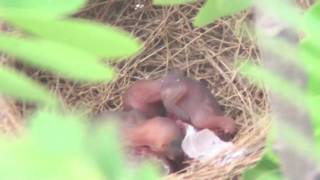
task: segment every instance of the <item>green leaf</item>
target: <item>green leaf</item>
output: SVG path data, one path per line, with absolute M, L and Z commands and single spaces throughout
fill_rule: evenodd
M 299 46 L 299 58 L 301 59 L 300 61 L 304 64 L 302 64 L 306 69 L 308 74 L 312 76 L 314 76 L 314 78 L 320 78 L 320 73 L 317 67 L 319 67 L 320 63 L 319 59 L 318 58 L 320 54 L 319 52 L 320 48 L 320 43 L 316 41 L 319 40 L 320 40 L 320 36 L 316 37 L 313 36 L 306 38 L 302 41 L 301 42 Z
M 35 114 L 32 118 L 31 125 L 29 130 L 29 134 L 34 143 L 43 151 L 47 152 L 60 158 L 63 156 L 65 157 L 72 156 L 83 153 L 85 145 L 85 127 L 83 123 L 74 115 L 72 116 L 68 115 L 61 115 L 54 112 L 44 111 L 40 111 Z
M 15 97 L 21 100 L 38 102 L 41 103 L 49 105 L 53 105 L 53 106 L 57 104 L 57 102 L 53 95 L 48 92 L 47 90 L 37 83 L 24 75 L 17 72 L 13 70 L 7 68 L 3 66 L 0 66 L 0 90 L 3 94 Z
M 41 68 L 55 72 L 72 79 L 85 81 L 100 82 L 112 79 L 114 75 L 114 71 L 110 67 L 106 67 L 102 64 L 98 63 L 96 57 L 90 54 L 80 50 L 67 45 L 35 38 L 23 39 L 11 36 L 1 35 L 0 33 L 0 50 L 11 55 L 15 56 L 19 58 L 18 60 L 34 65 Z
M 62 42 L 86 51 L 93 54 L 101 57 L 112 58 L 123 58 L 137 54 L 142 47 L 140 42 L 136 39 L 130 37 L 128 33 L 119 29 L 110 26 L 106 26 L 92 22 L 83 20 L 49 20 L 44 18 L 38 17 L 30 17 L 18 15 L 14 16 L 9 16 L 3 15 L 5 18 L 15 25 L 29 32 L 42 37 L 55 41 Z
M 313 97 L 312 102 L 312 104 L 309 110 L 310 112 L 310 116 L 312 119 L 312 124 L 314 129 L 314 133 L 316 142 L 320 148 L 320 119 L 319 108 L 317 105 L 319 101 L 320 103 L 320 82 L 319 77 L 310 74 L 309 76 L 308 89 L 309 94 Z
M 121 179 L 121 177 L 125 177 L 129 175 L 124 172 L 124 163 L 123 148 L 119 142 L 121 142 L 119 136 L 116 123 L 111 123 L 115 121 L 109 120 L 111 122 L 104 124 L 100 125 L 96 130 L 95 128 L 92 140 L 92 146 L 93 150 L 92 154 L 96 160 L 100 168 L 108 178 L 112 179 Z
M 282 22 L 282 20 L 285 24 L 285 26 L 289 26 L 294 29 L 300 32 L 303 28 L 302 19 L 302 14 L 304 14 L 304 10 L 303 10 L 299 7 L 298 7 L 294 1 L 288 1 L 268 0 L 259 0 L 258 7 L 262 8 L 263 12 L 266 12 L 272 14 L 272 16 L 277 18 L 277 21 Z
M 303 155 L 313 160 L 318 165 L 320 165 L 320 156 L 318 152 L 320 151 L 320 147 L 314 142 L 313 138 L 311 139 L 304 134 L 295 127 L 289 123 L 288 124 L 288 120 L 284 121 L 285 120 L 276 119 L 275 124 L 276 126 L 277 136 L 281 136 L 282 139 L 289 145 L 291 149 L 298 153 L 304 152 L 303 153 Z
M 310 115 L 312 119 L 312 123 L 314 131 L 315 139 L 317 145 L 320 150 L 320 120 L 319 109 L 319 105 L 318 107 L 320 101 L 320 97 L 319 93 L 316 97 L 315 95 L 312 104 L 313 102 L 313 106 L 309 109 L 310 111 Z M 319 86 L 319 81 L 317 81 L 317 85 Z
M 262 35 L 263 32 L 261 32 L 257 31 L 257 36 L 259 40 L 265 49 L 269 52 L 279 56 L 283 58 L 280 59 L 283 63 L 294 63 L 305 70 L 308 74 L 316 77 L 320 77 L 320 71 L 316 68 L 320 66 L 320 62 L 318 59 L 320 52 L 319 54 L 320 44 L 316 42 L 314 38 L 307 37 L 309 38 L 304 38 L 300 43 L 298 47 L 291 44 L 281 39 L 267 38 Z
M 87 0 L 32 0 L 1 0 L 0 3 L 0 11 L 7 14 L 9 13 L 13 13 L 25 15 L 31 15 L 29 14 L 38 15 L 52 17 L 57 16 L 68 15 L 75 12 L 85 5 L 86 1 Z
M 204 26 L 209 24 L 222 17 L 232 15 L 236 13 L 238 13 L 244 10 L 250 6 L 252 4 L 253 0 L 231 0 L 227 1 L 223 0 L 207 0 L 203 7 L 201 8 L 194 21 L 194 25 L 198 27 Z
M 241 68 L 241 74 L 247 77 L 261 87 L 266 87 L 270 90 L 297 105 L 299 105 L 308 106 L 310 101 L 310 97 L 299 88 L 293 84 L 271 72 L 258 66 L 251 63 L 244 63 Z
M 84 136 L 86 132 L 83 125 L 76 116 L 66 115 L 62 115 L 55 112 L 42 111 L 37 113 L 30 120 L 32 124 L 31 128 L 29 127 L 23 136 L 6 140 L 5 137 L 0 136 L 0 155 L 0 180 L 23 179 L 30 179 L 34 180 L 51 179 L 67 180 L 78 179 L 76 180 L 87 179 L 100 180 L 104 179 L 100 171 L 91 159 L 89 159 L 87 153 L 80 153 L 85 151 Z
M 319 3 L 312 8 L 307 16 L 306 22 L 311 23 L 310 25 L 306 24 L 308 26 L 307 31 L 307 37 L 303 39 L 303 40 L 300 44 L 299 49 L 300 57 L 304 64 L 309 67 L 310 71 L 307 71 L 309 80 L 308 85 L 308 92 L 311 98 L 311 104 L 309 107 L 310 116 L 312 120 L 312 123 L 314 130 L 315 139 L 318 147 L 320 147 L 320 116 L 318 106 L 319 108 L 320 96 L 320 73 L 318 68 L 320 64 L 319 58 L 320 54 L 319 52 L 320 48 L 320 42 L 319 44 L 320 37 L 313 28 L 320 27 L 319 19 L 320 7 Z
M 155 164 L 149 163 L 145 163 L 137 169 L 136 174 L 134 179 L 145 180 L 159 180 L 161 176 L 160 175 L 160 174 L 158 170 L 154 165 Z
M 281 175 L 281 172 L 279 164 L 275 163 L 272 158 L 269 157 L 267 153 L 258 163 L 255 167 L 246 171 L 243 177 L 244 180 L 254 180 L 258 179 L 275 180 L 279 180 L 283 179 Z M 270 179 L 268 178 L 273 177 Z
M 273 92 L 276 93 L 287 100 L 295 105 L 300 106 L 303 108 L 308 108 L 311 116 L 314 129 L 314 133 L 317 140 L 320 136 L 320 119 L 318 107 L 320 107 L 319 94 L 316 96 L 309 92 L 305 92 L 300 89 L 296 86 L 274 74 L 259 67 L 251 64 L 245 64 L 241 71 L 242 74 L 253 80 L 261 86 L 261 87 L 266 86 Z M 317 141 L 317 145 L 320 149 L 320 141 Z M 313 78 L 316 75 L 312 75 Z M 303 62 L 306 63 L 305 59 Z M 313 64 L 310 62 L 309 60 L 310 64 Z M 317 67 L 319 66 L 314 66 Z M 318 84 L 319 87 L 319 83 Z
M 320 116 L 318 106 L 319 108 L 320 92 L 320 74 L 318 68 L 320 64 L 319 57 L 320 53 L 319 55 L 320 44 L 318 41 L 320 40 L 320 36 L 316 35 L 311 32 L 311 37 L 310 35 L 301 42 L 299 49 L 301 59 L 304 63 L 305 65 L 309 67 L 307 72 L 308 72 L 309 79 L 308 86 L 308 92 L 310 97 L 310 104 L 309 108 L 310 116 L 312 120 L 312 124 L 314 129 L 314 133 L 317 145 L 320 147 Z
M 194 2 L 196 2 L 196 0 L 153 0 L 153 4 L 156 5 L 176 5 L 189 3 Z
M 316 2 L 304 15 L 303 22 L 304 24 L 303 28 L 307 34 L 307 36 L 311 35 L 319 39 L 319 35 L 318 31 L 320 26 L 319 18 L 320 20 L 320 2 Z M 315 39 L 314 43 L 318 42 Z

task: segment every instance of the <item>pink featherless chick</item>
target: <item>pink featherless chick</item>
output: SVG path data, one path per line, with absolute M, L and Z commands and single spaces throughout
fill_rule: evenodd
M 173 160 L 182 155 L 181 144 L 184 136 L 182 131 L 172 119 L 163 117 L 154 117 L 133 128 L 127 128 L 125 131 L 125 138 L 129 144 L 129 146 L 136 147 L 148 147 L 152 152 L 165 157 L 169 159 L 169 160 Z
M 161 101 L 160 90 L 160 88 L 161 84 L 159 80 L 141 80 L 134 82 L 127 90 L 123 96 L 123 103 L 124 111 L 128 111 L 133 110 L 138 111 L 148 118 L 150 118 L 158 116 L 164 116 L 165 114 L 165 110 Z
M 163 165 L 168 167 L 171 172 L 182 169 L 180 163 L 176 163 L 177 159 L 179 161 L 185 157 L 181 148 L 181 144 L 184 137 L 184 135 L 181 128 L 179 128 L 175 121 L 169 118 L 163 117 L 154 117 L 149 119 L 145 118 L 145 116 L 139 112 L 134 110 L 126 112 L 116 112 L 108 111 L 101 113 L 97 117 L 96 126 L 99 126 L 99 123 L 103 123 L 103 121 L 110 120 L 115 120 L 119 122 L 120 133 L 122 141 L 127 148 L 137 156 L 134 159 L 139 157 L 144 158 L 144 157 L 149 158 L 153 157 L 161 161 Z
M 161 80 L 161 98 L 165 108 L 169 117 L 186 122 L 192 125 L 198 129 L 209 129 L 213 131 L 223 140 L 227 141 L 231 140 L 234 136 L 236 132 L 236 125 L 233 119 L 224 116 L 221 108 L 217 102 L 215 98 L 208 89 L 199 82 L 193 79 L 183 76 L 182 72 L 178 71 L 174 71 L 167 74 Z

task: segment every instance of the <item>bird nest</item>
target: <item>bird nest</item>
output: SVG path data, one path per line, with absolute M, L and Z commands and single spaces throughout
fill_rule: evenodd
M 195 161 L 181 173 L 170 175 L 167 179 L 229 179 L 239 176 L 247 167 L 252 165 L 261 158 L 269 125 L 268 119 L 264 116 L 267 112 L 267 99 L 264 90 L 257 87 L 251 82 L 241 76 L 239 64 L 244 61 L 251 60 L 258 64 L 258 52 L 250 26 L 250 13 L 246 12 L 236 16 L 222 19 L 204 28 L 196 28 L 192 26 L 192 21 L 201 6 L 201 2 L 197 3 L 172 7 L 158 7 L 152 6 L 150 0 L 129 0 L 125 1 L 109 0 L 91 0 L 87 6 L 76 16 L 109 24 L 125 29 L 144 43 L 144 51 L 134 58 L 113 63 L 114 67 L 118 69 L 119 74 L 115 82 L 96 85 L 80 84 L 62 79 L 56 76 L 34 70 L 27 73 L 33 77 L 43 82 L 65 102 L 67 108 L 81 107 L 88 113 L 97 113 L 107 110 L 120 110 L 122 105 L 121 96 L 131 83 L 140 79 L 151 79 L 160 77 L 171 69 L 178 69 L 184 71 L 187 76 L 198 80 L 205 84 L 217 98 L 223 108 L 226 115 L 235 119 L 239 130 L 233 141 L 236 147 L 233 152 L 227 151 L 214 158 L 211 162 L 203 163 Z M 26 106 L 21 106 L 22 113 L 26 113 Z M 236 156 L 241 151 L 241 155 Z
M 205 84 L 217 98 L 220 103 L 224 108 L 226 115 L 236 119 L 239 131 L 233 142 L 236 146 L 234 152 L 226 151 L 207 163 L 193 162 L 183 173 L 171 175 L 167 178 L 180 179 L 227 179 L 239 175 L 246 168 L 260 159 L 263 150 L 265 139 L 269 125 L 268 119 L 263 116 L 267 113 L 266 97 L 265 92 L 244 78 L 240 76 L 238 64 L 249 59 L 258 59 L 258 53 L 250 27 L 250 13 L 246 12 L 231 18 L 224 18 L 205 28 L 194 28 L 192 22 L 202 3 L 170 7 L 158 7 L 152 6 L 151 2 L 146 0 L 112 1 L 91 0 L 88 6 L 80 12 L 77 16 L 95 20 L 122 28 L 139 38 L 144 44 L 144 51 L 134 58 L 114 64 L 119 70 L 119 75 L 114 83 L 91 86 L 84 86 L 65 84 L 59 87 L 59 92 L 68 104 L 89 106 L 90 111 L 99 112 L 106 110 L 116 110 L 121 109 L 121 94 L 135 81 L 141 79 L 151 79 L 160 77 L 172 69 L 178 69 L 184 71 L 186 75 L 200 81 Z M 235 155 L 244 149 L 246 153 L 226 161 L 231 155 Z

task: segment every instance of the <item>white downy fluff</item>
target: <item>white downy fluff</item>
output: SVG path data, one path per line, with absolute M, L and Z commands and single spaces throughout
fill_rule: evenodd
M 188 125 L 186 125 L 186 135 L 182 142 L 182 149 L 185 153 L 188 156 L 193 159 L 195 159 L 203 162 L 211 159 L 218 155 L 218 154 L 224 150 L 229 150 L 234 148 L 234 144 L 231 142 L 225 142 L 223 141 L 217 136 L 211 130 L 205 129 L 198 131 L 192 126 Z M 238 151 L 229 155 L 229 153 L 226 158 L 221 162 L 221 165 L 227 163 L 228 163 L 234 159 L 237 158 L 245 153 L 242 151 Z

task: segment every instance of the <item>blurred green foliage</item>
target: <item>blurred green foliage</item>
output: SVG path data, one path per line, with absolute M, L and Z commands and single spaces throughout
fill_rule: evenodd
M 194 21 L 194 25 L 199 27 L 207 25 L 220 18 L 225 16 L 229 16 L 240 12 L 246 9 L 252 5 L 253 0 L 244 0 L 228 1 L 230 2 L 223 0 L 207 0 L 203 7 L 201 8 Z
M 33 65 L 37 67 L 55 72 L 67 78 L 80 80 L 84 81 L 101 82 L 112 79 L 114 73 L 111 69 L 106 67 L 99 63 L 94 55 L 68 45 L 62 43 L 51 41 L 46 40 L 38 38 L 20 38 L 7 35 L 0 35 L 0 49 L 10 55 L 13 55 L 18 58 L 19 61 Z
M 142 47 L 139 41 L 123 31 L 109 26 L 83 20 L 71 18 L 65 18 L 64 16 L 74 13 L 85 4 L 84 0 L 57 1 L 37 0 L 6 0 L 0 2 L 0 19 L 28 33 L 21 36 L 12 35 L 2 32 L 0 35 L 0 50 L 10 55 L 17 57 L 18 61 L 56 73 L 66 78 L 82 82 L 106 82 L 111 80 L 115 77 L 115 73 L 113 69 L 107 65 L 102 63 L 102 58 L 106 58 L 109 60 L 116 58 L 123 58 L 137 54 Z M 23 100 L 41 102 L 45 99 L 57 99 L 51 94 L 45 93 L 44 87 L 34 91 L 40 85 L 31 80 L 23 82 L 16 79 L 15 86 L 21 88 L 34 87 L 33 89 L 28 88 L 28 91 L 22 91 L 18 94 L 6 91 L 6 93 Z M 41 98 L 29 98 L 41 90 Z M 13 71 L 6 71 L 8 76 L 11 74 L 12 78 L 16 77 Z M 1 79 L 0 84 L 5 84 L 6 79 Z M 21 79 L 24 74 L 19 74 Z M 29 77 L 23 77 L 25 80 Z
M 56 106 L 57 103 L 55 99 L 51 98 L 53 96 L 48 92 L 41 86 L 37 83 L 28 78 L 22 74 L 12 69 L 4 67 L 0 67 L 0 92 L 5 95 L 8 95 L 16 97 L 20 99 L 24 99 L 30 101 L 34 101 L 39 102 L 44 105 L 48 104 L 51 106 Z M 22 92 L 23 89 L 23 94 Z
M 320 93 L 320 74 L 319 70 L 320 64 L 319 58 L 320 54 L 320 41 L 319 43 L 320 38 L 319 33 L 320 23 L 319 18 L 320 20 L 320 2 L 316 2 L 304 16 L 304 24 L 306 35 L 305 40 L 302 45 L 303 51 L 306 56 L 301 56 L 307 60 L 311 67 L 313 64 L 314 71 L 319 72 L 316 74 L 309 74 L 309 93 L 312 97 L 312 106 L 310 109 L 311 115 L 313 120 L 313 124 L 315 128 L 315 136 L 317 140 L 317 145 L 320 150 L 320 115 L 319 111 Z M 307 43 L 310 46 L 305 47 Z
M 255 169 L 250 169 L 243 175 L 243 179 L 248 180 L 261 180 L 282 179 L 281 174 L 278 163 L 273 160 L 270 156 L 271 155 L 265 155 L 258 163 L 254 168 Z
M 55 19 L 51 20 L 41 17 L 15 16 L 17 15 L 4 15 L 2 16 L 16 26 L 32 34 L 48 40 L 55 41 L 68 45 L 91 54 L 91 55 L 95 56 L 97 62 L 101 57 L 112 58 L 124 58 L 124 57 L 136 54 L 142 48 L 138 40 L 129 37 L 129 34 L 117 28 L 100 24 L 85 20 L 77 19 Z
M 74 114 L 62 115 L 58 112 L 42 110 L 33 115 L 28 121 L 31 122 L 26 132 L 19 137 L 6 137 L 2 136 L 0 139 L 0 179 L 5 180 L 10 180 L 17 179 L 21 180 L 26 179 L 34 180 L 41 179 L 66 179 L 88 180 L 86 179 L 99 180 L 109 179 L 116 180 L 154 180 L 159 178 L 158 170 L 149 165 L 148 169 L 144 163 L 141 167 L 132 167 L 126 166 L 122 150 L 119 144 L 116 125 L 110 124 L 99 127 L 99 130 L 90 130 L 83 119 Z
M 84 6 L 87 1 L 85 0 L 67 0 L 69 1 L 61 0 L 53 0 L 55 1 L 49 0 L 1 0 L 0 3 L 0 9 L 1 13 L 6 14 L 14 14 L 29 15 L 33 15 L 37 16 L 39 15 L 49 17 L 59 17 L 67 15 L 71 15 L 73 13 L 77 11 L 82 7 Z
M 212 23 L 222 17 L 233 15 L 233 14 L 238 13 L 246 9 L 252 5 L 253 1 L 254 0 L 238 0 L 230 2 L 223 0 L 206 0 L 206 1 L 203 6 L 199 11 L 195 18 L 193 24 L 198 27 L 201 27 L 209 24 Z M 154 0 L 154 3 L 158 5 L 170 5 L 183 4 L 193 2 L 197 2 L 194 0 Z

